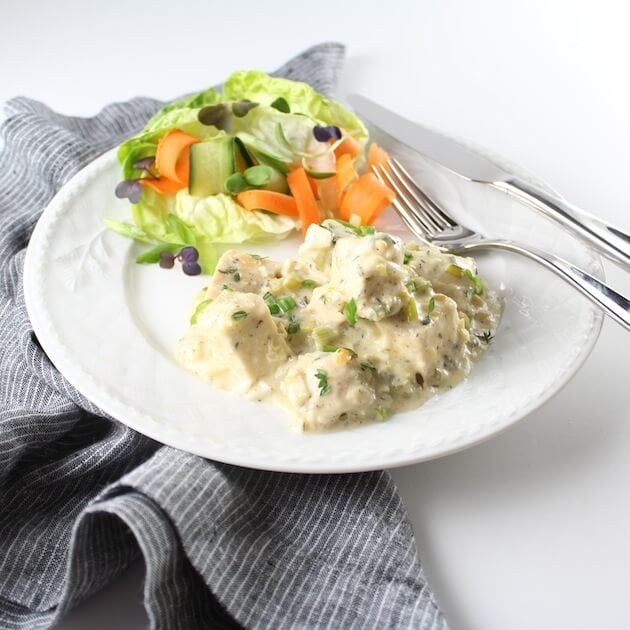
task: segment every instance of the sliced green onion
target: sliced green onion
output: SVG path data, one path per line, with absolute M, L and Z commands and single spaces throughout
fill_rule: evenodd
M 280 312 L 280 307 L 278 306 L 276 298 L 269 292 L 267 292 L 263 295 L 263 299 L 267 305 L 271 314 L 274 315 L 278 315 Z
M 297 334 L 300 330 L 301 329 L 300 322 L 294 319 L 291 319 L 286 329 L 288 334 L 291 335 Z
M 408 322 L 417 321 L 419 318 L 417 307 L 415 300 L 412 297 L 407 303 L 405 309 L 406 318 Z
M 211 299 L 207 299 L 200 302 L 196 307 L 190 318 L 190 324 L 194 325 L 198 322 L 198 318 L 201 313 L 213 300 Z
M 305 288 L 315 288 L 321 285 L 315 281 L 310 279 L 306 279 L 301 282 L 301 286 Z
M 277 304 L 279 308 L 282 313 L 287 313 L 293 310 L 297 305 L 296 301 L 290 296 L 285 296 L 287 297 L 277 298 Z
M 338 336 L 338 331 L 329 327 L 319 326 L 321 327 L 315 327 L 312 332 L 312 335 L 318 347 L 322 349 L 326 346 L 329 346 Z
M 232 314 L 232 319 L 235 320 L 240 321 L 238 320 L 243 320 L 248 317 L 248 313 L 244 310 L 240 310 L 233 313 Z

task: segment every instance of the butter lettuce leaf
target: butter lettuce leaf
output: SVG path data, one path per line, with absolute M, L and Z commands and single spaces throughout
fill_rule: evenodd
M 298 220 L 290 217 L 259 211 L 247 211 L 229 195 L 221 194 L 205 197 L 192 196 L 184 189 L 175 194 L 175 214 L 193 229 L 198 238 L 207 239 L 215 243 L 265 242 L 284 239 L 295 229 L 299 227 Z
M 147 124 L 147 128 L 152 128 L 154 125 L 159 124 L 164 115 L 176 109 L 199 109 L 203 107 L 216 104 L 224 101 L 223 95 L 214 88 L 209 88 L 198 93 L 184 97 L 169 103 L 164 106 L 151 118 Z
M 353 113 L 339 103 L 318 93 L 307 84 L 269 76 L 259 71 L 239 71 L 232 74 L 223 86 L 223 93 L 211 88 L 165 105 L 149 120 L 144 129 L 119 147 L 118 158 L 124 179 L 136 179 L 145 175 L 144 170 L 134 168 L 134 164 L 146 157 L 155 156 L 160 138 L 171 130 L 178 129 L 202 140 L 225 134 L 226 131 L 198 122 L 199 110 L 208 106 L 247 99 L 257 104 L 244 115 L 233 115 L 228 133 L 240 139 L 256 162 L 267 164 L 283 174 L 301 164 L 321 172 L 332 169 L 318 163 L 334 160 L 331 144 L 318 142 L 313 136 L 314 125 L 336 125 L 364 145 L 368 137 L 365 127 Z M 202 197 L 192 196 L 186 188 L 173 195 L 162 195 L 145 186 L 140 202 L 131 205 L 132 218 L 137 230 L 130 223 L 113 222 L 109 227 L 117 232 L 158 248 L 181 244 L 195 246 L 200 254 L 200 263 L 205 273 L 213 273 L 217 260 L 217 245 L 285 239 L 300 224 L 298 219 L 260 211 L 248 211 L 241 207 L 233 196 L 224 194 Z M 290 112 L 282 111 L 270 105 L 281 97 L 288 104 Z M 174 229 L 175 221 L 182 221 L 179 231 Z
M 143 158 L 156 155 L 158 140 L 169 131 L 177 129 L 201 139 L 215 136 L 222 133 L 214 127 L 201 124 L 197 117 L 199 109 L 195 108 L 182 107 L 169 110 L 163 113 L 158 112 L 149 122 L 143 131 L 121 144 L 117 156 L 122 169 L 123 179 L 133 179 L 141 176 L 143 171 L 133 168 L 134 164 Z
M 272 158 L 270 165 L 274 166 L 274 160 L 282 163 L 287 166 L 283 171 L 289 169 L 291 165 L 298 165 L 300 153 L 318 153 L 329 149 L 329 145 L 316 141 L 313 135 L 313 128 L 315 124 L 309 117 L 293 114 L 283 113 L 274 108 L 261 105 L 251 110 L 244 118 L 236 118 L 233 122 L 231 133 L 240 138 L 247 148 L 264 163 L 265 157 Z
M 279 96 L 287 100 L 292 114 L 302 114 L 308 116 L 318 123 L 324 125 L 335 125 L 341 128 L 363 144 L 367 141 L 368 135 L 366 128 L 355 114 L 339 103 L 318 93 L 308 84 L 270 76 L 261 71 L 235 71 L 227 80 L 223 87 L 223 95 L 226 100 L 248 99 L 269 107 Z

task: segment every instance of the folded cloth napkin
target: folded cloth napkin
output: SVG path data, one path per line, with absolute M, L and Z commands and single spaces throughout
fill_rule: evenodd
M 107 106 L 94 118 L 65 117 L 34 101 L 19 97 L 5 104 L 0 161 L 0 628 L 49 628 L 78 603 L 119 576 L 141 554 L 146 566 L 144 601 L 152 628 L 176 629 L 231 628 L 390 628 L 443 629 L 447 627 L 419 565 L 412 530 L 391 477 L 385 472 L 338 475 L 305 475 L 262 472 L 213 462 L 159 444 L 107 416 L 68 383 L 42 351 L 28 319 L 22 289 L 24 251 L 38 215 L 62 184 L 86 164 L 140 129 L 161 104 L 147 97 Z M 274 74 L 308 82 L 319 91 L 330 94 L 342 64 L 345 49 L 339 44 L 324 44 L 308 49 Z

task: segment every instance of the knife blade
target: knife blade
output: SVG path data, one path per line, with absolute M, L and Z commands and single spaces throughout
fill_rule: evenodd
M 507 171 L 488 158 L 458 142 L 397 114 L 361 95 L 353 94 L 345 98 L 347 102 L 367 125 L 373 139 L 386 147 L 401 145 L 409 148 L 435 163 L 468 180 L 487 184 L 508 194 L 559 223 L 573 234 L 595 247 L 597 251 L 625 269 L 630 271 L 630 234 L 608 223 L 534 184 L 524 180 Z

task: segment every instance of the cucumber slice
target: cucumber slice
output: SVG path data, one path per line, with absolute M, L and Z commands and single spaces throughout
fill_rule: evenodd
M 190 167 L 189 194 L 197 196 L 210 196 L 225 192 L 224 184 L 228 177 L 235 172 L 235 150 L 234 139 L 229 136 L 219 136 L 194 144 L 190 148 Z
M 334 172 L 316 171 L 308 169 L 304 169 L 307 175 L 314 179 L 326 179 L 335 176 L 336 173 Z

